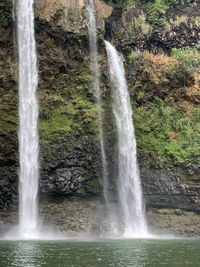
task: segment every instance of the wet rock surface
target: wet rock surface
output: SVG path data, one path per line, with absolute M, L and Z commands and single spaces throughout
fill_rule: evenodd
M 83 198 L 75 197 L 65 198 L 58 196 L 52 196 L 54 195 L 48 197 L 44 196 L 40 199 L 39 212 L 39 219 L 42 229 L 50 234 L 57 233 L 62 236 L 91 236 L 102 237 L 109 233 L 109 225 L 106 218 L 107 214 L 104 202 L 101 198 Z M 171 235 L 179 237 L 200 237 L 199 227 L 200 219 L 199 214 L 191 211 L 185 211 L 181 209 L 165 209 L 153 208 L 146 211 L 146 215 L 148 224 L 148 228 L 150 233 L 158 236 Z M 16 211 L 8 212 L 0 212 L 0 235 L 3 236 L 9 231 L 13 229 L 16 225 L 18 220 L 18 212 Z
M 199 212 L 200 208 L 200 185 L 198 180 L 192 180 L 193 176 L 189 176 L 188 174 L 183 172 L 180 168 L 172 166 L 167 168 L 164 166 L 159 166 L 149 162 L 147 158 L 142 163 L 142 159 L 140 159 L 141 163 L 140 168 L 143 191 L 144 196 L 147 207 L 168 208 L 176 208 L 190 211 L 188 210 Z
M 193 212 L 184 211 L 180 209 L 153 209 L 148 211 L 147 212 L 147 219 L 151 233 L 162 236 L 163 235 L 172 235 L 184 237 L 198 237 L 200 236 L 199 227 L 200 219 L 199 214 L 197 214 Z
M 16 59 L 14 47 L 13 25 L 12 14 L 12 1 L 7 0 L 0 3 L 0 33 L 1 37 L 0 44 L 0 96 L 1 94 L 0 103 L 0 210 L 5 210 L 7 206 L 11 210 L 16 202 L 17 180 L 17 163 L 18 159 L 17 144 L 17 134 L 16 130 L 17 124 L 17 119 L 16 115 L 17 111 L 16 79 Z
M 91 142 L 84 145 L 78 144 L 78 143 L 73 146 L 67 147 L 65 152 L 63 152 L 64 145 L 55 145 L 49 148 L 44 148 L 42 155 L 43 155 L 43 168 L 41 172 L 40 188 L 41 192 L 48 194 L 53 192 L 54 193 L 68 195 L 87 195 L 91 194 L 95 195 L 100 193 L 101 189 L 101 165 L 98 145 L 96 148 L 96 152 L 94 149 L 96 145 Z M 93 148 L 92 150 L 91 145 Z
M 50 233 L 58 232 L 64 235 L 75 236 L 81 233 L 82 234 L 88 236 L 93 235 L 100 236 L 107 231 L 108 227 L 108 223 L 106 217 L 106 211 L 104 203 L 102 198 L 92 197 L 94 198 L 85 198 L 71 197 L 67 198 L 59 196 L 53 195 L 47 197 L 43 195 L 40 199 L 39 210 L 39 224 L 41 227 L 42 231 Z M 2 237 L 5 234 L 16 226 L 18 221 L 18 214 L 17 209 L 16 211 L 0 212 L 0 233 Z
M 68 199 L 64 199 L 56 197 L 52 197 L 47 200 L 43 200 L 40 206 L 40 211 L 41 217 L 45 225 L 50 226 L 56 230 L 63 232 L 65 234 L 69 234 L 76 235 L 78 232 L 90 234 L 95 234 L 99 235 L 105 232 L 106 227 L 106 210 L 102 200 L 103 199 L 95 198 L 90 199 L 86 198 L 79 198 L 73 197 Z

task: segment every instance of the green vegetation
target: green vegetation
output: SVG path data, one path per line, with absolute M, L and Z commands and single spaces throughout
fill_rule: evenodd
M 50 50 L 55 50 L 56 48 L 56 44 L 54 39 L 52 38 L 47 38 L 49 39 L 45 39 L 47 40 L 45 41 L 47 46 Z
M 180 48 L 173 48 L 171 52 L 172 57 L 173 57 L 177 60 L 166 69 L 166 73 L 168 76 L 180 78 L 184 81 L 183 82 L 184 87 L 189 85 L 188 82 L 190 83 L 193 79 L 194 82 L 197 76 L 198 78 L 198 73 L 200 70 L 200 53 L 197 49 L 189 47 L 187 47 L 182 49 Z M 189 77 L 190 75 L 190 79 L 188 79 Z
M 142 14 L 137 17 L 133 17 L 133 21 L 135 29 L 139 32 L 138 33 L 139 35 L 142 31 L 143 34 L 148 34 L 152 29 L 151 24 L 150 26 L 147 22 L 147 19 L 145 14 Z
M 190 18 L 190 21 L 192 25 L 196 25 L 198 28 L 200 25 L 200 17 L 199 16 L 195 16 L 194 18 L 194 16 Z
M 189 47 L 187 47 L 183 49 L 179 48 L 173 48 L 171 53 L 173 57 L 174 57 L 178 60 L 180 64 L 183 68 L 185 71 L 190 72 L 194 72 L 200 70 L 200 53 L 197 49 Z
M 200 108 L 195 108 L 191 111 L 185 112 L 181 106 L 171 107 L 168 103 L 164 103 L 158 96 L 153 103 L 147 106 L 143 106 L 137 107 L 133 102 L 134 108 L 134 120 L 135 124 L 138 148 L 138 151 L 148 153 L 155 156 L 158 159 L 162 160 L 166 157 L 175 163 L 183 163 L 189 161 L 194 161 L 200 163 Z
M 169 8 L 174 6 L 180 3 L 182 1 L 176 0 L 138 0 L 139 3 L 143 5 L 147 8 L 148 20 L 149 23 L 154 27 L 160 27 L 164 26 L 167 22 L 165 14 Z M 192 3 L 197 2 L 200 0 L 186 0 L 187 3 Z
M 17 112 L 16 110 L 12 110 L 8 112 L 9 111 L 1 110 L 0 111 L 0 129 L 6 131 L 15 131 L 17 127 L 17 120 L 18 120 L 17 116 Z
M 158 1 L 156 0 L 103 0 L 106 2 L 110 4 L 128 5 L 130 5 L 136 2 L 138 2 L 143 5 L 149 4 L 150 3 L 152 4 Z M 170 6 L 168 7 L 173 6 L 178 4 L 181 2 L 178 0 L 163 0 L 163 2 L 164 4 Z M 200 0 L 186 0 L 187 3 L 192 3 L 197 2 Z
M 169 8 L 179 4 L 182 1 L 178 0 L 104 0 L 107 4 L 122 6 L 122 7 L 130 5 L 134 3 L 138 3 L 144 7 L 146 8 L 147 13 L 148 17 L 147 19 L 148 23 L 154 27 L 161 27 L 165 25 L 166 25 L 167 22 L 165 14 Z M 198 0 L 186 0 L 187 3 L 194 3 L 200 1 Z
M 6 22 L 4 21 L 11 22 L 13 19 L 12 11 L 13 7 L 13 2 L 11 1 L 5 0 L 5 2 L 4 0 L 2 4 L 1 2 L 1 6 L 4 8 L 1 10 L 0 11 L 0 22 Z
M 82 135 L 95 134 L 97 126 L 96 125 L 96 108 L 95 104 L 81 96 L 75 96 L 71 99 L 65 100 L 57 97 L 58 105 L 55 104 L 54 108 L 51 111 L 51 107 L 41 108 L 40 116 L 40 120 L 39 127 L 42 135 L 47 137 L 46 140 L 52 141 L 54 137 L 58 136 L 62 133 L 64 135 Z M 53 97 L 55 101 L 55 96 L 49 96 L 49 101 Z
M 161 27 L 165 25 L 167 21 L 165 15 L 168 9 L 178 4 L 179 4 L 180 1 L 178 0 L 138 0 L 140 4 L 144 5 L 147 9 L 148 18 L 148 22 L 154 27 Z M 187 0 L 188 3 L 193 2 L 195 2 L 191 0 Z
M 52 75 L 54 82 L 49 84 L 50 88 L 47 88 L 41 92 L 41 105 L 39 125 L 41 139 L 43 143 L 47 145 L 52 142 L 57 138 L 68 136 L 80 136 L 80 138 L 88 138 L 89 136 L 97 134 L 96 116 L 97 108 L 93 100 L 93 92 L 91 91 L 91 76 L 89 73 L 89 68 L 86 68 L 85 65 L 74 60 L 73 63 L 73 68 L 67 70 L 68 72 L 66 73 L 65 67 L 61 68 L 59 74 L 56 74 L 56 80 Z M 40 75 L 46 77 L 46 72 Z M 52 53 L 56 53 L 56 51 L 52 51 Z
M 137 52 L 138 51 L 135 51 L 131 53 L 128 57 L 128 63 L 131 64 L 137 61 L 139 56 Z
M 40 113 L 39 126 L 41 141 L 44 145 L 48 145 L 56 141 L 59 142 L 65 142 L 77 137 L 80 139 L 85 140 L 91 138 L 95 139 L 98 134 L 98 130 L 96 117 L 97 109 L 94 99 L 93 89 L 91 85 L 92 79 L 90 72 L 89 61 L 87 57 L 87 51 L 85 51 L 84 60 L 76 57 L 77 51 L 72 49 L 70 57 L 67 50 L 60 49 L 60 45 L 56 43 L 56 39 L 49 37 L 44 42 L 46 50 L 50 56 L 47 60 L 39 60 L 39 68 L 40 86 L 42 89 L 40 93 Z
M 85 189 L 90 192 L 93 192 L 94 194 L 98 194 L 100 191 L 101 190 L 98 180 L 93 180 L 95 179 L 86 181 L 84 185 L 85 185 L 85 186 L 84 190 Z M 86 191 L 85 193 L 87 193 Z
M 156 1 L 147 3 L 146 8 L 147 6 L 148 21 L 153 27 L 157 26 L 161 27 L 165 25 L 166 21 L 165 13 L 169 7 L 165 2 L 165 0 L 154 0 Z
M 138 151 L 142 153 L 153 155 L 158 162 L 166 159 L 176 164 L 182 164 L 186 162 L 196 162 L 200 163 L 200 114 L 199 99 L 200 95 L 199 90 L 200 53 L 197 49 L 189 47 L 184 48 L 173 48 L 171 52 L 171 57 L 164 54 L 154 54 L 144 51 L 143 53 L 135 51 L 126 57 L 126 65 L 127 72 L 134 68 L 138 71 L 135 76 L 128 80 L 130 93 L 134 98 L 133 102 L 134 118 L 138 147 Z
M 163 4 L 170 6 L 177 5 L 179 2 L 179 0 L 163 0 Z M 144 4 L 155 3 L 159 1 L 156 0 L 138 0 L 138 2 L 144 5 Z M 188 2 L 190 2 L 193 0 L 188 0 Z
M 129 5 L 137 1 L 133 0 L 104 0 L 104 2 L 105 2 L 112 5 L 117 5 L 124 6 Z

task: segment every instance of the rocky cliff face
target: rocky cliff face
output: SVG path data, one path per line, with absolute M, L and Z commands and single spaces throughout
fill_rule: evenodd
M 101 164 L 97 134 L 95 99 L 93 95 L 88 54 L 88 41 L 86 13 L 84 9 L 79 9 L 68 6 L 57 7 L 51 3 L 46 3 L 46 7 L 42 1 L 35 6 L 36 17 L 35 22 L 39 72 L 39 84 L 38 88 L 40 105 L 40 123 L 39 121 L 41 147 L 40 151 L 41 165 L 41 192 L 47 192 L 65 194 L 97 194 L 100 190 L 99 182 L 101 179 Z M 1 66 L 0 75 L 1 105 L 1 194 L 1 210 L 12 206 L 17 199 L 17 170 L 18 166 L 17 137 L 17 68 L 16 51 L 14 43 L 15 37 L 12 13 L 12 1 L 4 1 L 1 5 L 1 32 L 3 37 L 1 41 Z M 52 4 L 54 8 L 45 14 L 44 9 Z M 98 26 L 102 31 L 102 23 Z
M 199 169 L 200 165 L 198 154 L 190 148 L 195 147 L 199 150 L 199 138 L 195 143 L 195 138 L 189 141 L 188 132 L 177 126 L 171 124 L 171 120 L 180 120 L 173 113 L 179 114 L 183 121 L 188 119 L 193 125 L 189 130 L 193 131 L 198 122 L 190 115 L 199 111 L 199 69 L 190 69 L 183 66 L 185 64 L 191 64 L 199 59 L 192 57 L 190 63 L 183 60 L 179 57 L 173 56 L 173 51 L 186 51 L 183 49 L 196 49 L 198 55 L 200 37 L 199 39 L 200 29 L 198 12 L 200 8 L 200 2 L 191 4 L 179 5 L 168 10 L 166 14 L 167 19 L 164 27 L 152 27 L 148 22 L 148 12 L 142 7 L 136 4 L 125 10 L 119 8 L 114 10 L 112 14 L 106 21 L 106 37 L 112 40 L 116 45 L 125 55 L 125 63 L 130 92 L 133 102 L 135 122 L 142 182 L 147 205 L 149 207 L 179 208 L 198 211 L 199 209 L 199 192 L 200 186 L 199 182 L 200 176 Z M 181 144 L 181 134 L 185 133 L 185 143 Z M 160 145 L 157 146 L 157 138 Z M 187 154 L 190 149 L 191 153 Z M 178 107 L 175 111 L 174 107 Z M 180 60 L 179 63 L 175 60 Z M 169 148 L 173 146 L 172 150 Z
M 41 214 L 48 223 L 57 224 L 50 219 L 49 205 L 45 198 L 51 195 L 55 206 L 60 211 L 67 196 L 78 196 L 87 197 L 101 195 L 102 190 L 101 185 L 102 176 L 100 150 L 98 136 L 98 126 L 96 118 L 96 107 L 90 67 L 86 9 L 74 6 L 76 1 L 62 1 L 58 3 L 50 1 L 37 1 L 35 5 L 35 28 L 38 58 L 39 79 L 38 92 L 40 107 L 39 129 L 40 133 L 40 203 L 45 203 L 40 207 Z M 0 30 L 3 37 L 0 42 L 1 50 L 0 83 L 1 97 L 1 109 L 0 126 L 1 150 L 0 185 L 1 193 L 0 198 L 1 220 L 8 223 L 17 221 L 17 212 L 13 213 L 12 217 L 8 217 L 8 211 L 17 209 L 18 197 L 18 171 L 17 116 L 17 55 L 14 26 L 12 14 L 12 1 L 7 0 L 0 4 L 0 11 L 1 17 Z M 68 221 L 68 230 L 75 230 L 85 228 L 92 228 L 93 222 L 87 223 L 88 218 L 87 211 L 91 205 L 83 200 L 79 206 L 84 208 L 69 212 L 63 210 L 56 220 L 61 222 L 59 228 L 64 231 L 66 227 L 65 220 Z M 99 56 L 102 72 L 106 67 L 105 51 L 102 49 L 104 25 L 100 11 L 98 15 L 99 45 Z M 105 8 L 104 3 L 97 1 L 97 7 L 100 6 L 103 15 L 110 14 L 111 7 Z M 104 213 L 98 199 L 92 221 L 97 213 L 97 222 L 99 209 Z M 72 215 L 74 213 L 82 218 L 79 222 L 74 225 Z M 101 85 L 103 93 L 105 91 L 107 79 Z M 60 196 L 61 201 L 57 201 L 56 195 Z M 71 206 L 68 202 L 67 207 Z M 61 226 L 64 222 L 65 226 Z
M 96 1 L 98 12 L 97 18 L 98 34 L 99 58 L 101 77 L 101 87 L 104 111 L 104 122 L 106 147 L 110 173 L 110 190 L 115 191 L 117 165 L 115 163 L 117 151 L 115 129 L 110 103 L 109 80 L 107 70 L 107 60 L 103 42 L 104 36 L 112 41 L 124 55 L 124 61 L 134 112 L 139 161 L 144 195 L 148 211 L 149 223 L 164 228 L 174 228 L 170 218 L 192 211 L 198 213 L 200 208 L 200 166 L 199 131 L 200 127 L 199 94 L 200 83 L 198 66 L 190 62 L 191 54 L 198 61 L 200 56 L 193 51 L 186 55 L 187 60 L 173 55 L 172 48 L 200 48 L 200 27 L 198 13 L 200 5 L 181 5 L 167 11 L 167 24 L 161 28 L 152 27 L 147 21 L 148 15 L 143 7 L 136 5 L 126 9 L 117 8 L 113 9 L 101 1 Z M 36 0 L 35 5 L 35 26 L 38 58 L 39 76 L 38 92 L 40 104 L 40 118 L 39 122 L 41 175 L 40 184 L 40 211 L 45 220 L 58 225 L 61 230 L 94 229 L 101 231 L 103 226 L 98 225 L 101 215 L 105 218 L 105 211 L 102 199 L 102 178 L 100 148 L 99 147 L 95 100 L 91 84 L 92 80 L 90 68 L 89 50 L 85 1 L 70 1 Z M 1 94 L 0 117 L 0 200 L 1 218 L 8 217 L 6 212 L 17 207 L 18 159 L 17 128 L 17 60 L 14 27 L 12 15 L 12 1 L 4 0 L 0 5 L 0 32 L 2 37 L 0 41 L 0 90 Z M 154 219 L 168 215 L 167 226 L 162 224 L 161 220 Z M 87 222 L 92 209 L 95 219 Z M 74 212 L 79 219 L 75 224 L 73 216 Z M 50 215 L 56 211 L 57 220 Z M 178 232 L 183 233 L 184 229 L 176 227 Z M 15 215 L 7 221 L 17 220 Z M 199 217 L 194 214 L 196 222 Z M 199 231 L 195 227 L 194 234 Z
M 1 95 L 0 116 L 0 149 L 1 153 L 0 157 L 1 161 L 0 166 L 0 190 L 1 208 L 4 209 L 6 205 L 12 206 L 16 193 L 17 169 L 17 135 L 16 131 L 17 125 L 17 102 L 16 79 L 17 75 L 16 66 L 16 59 L 14 45 L 13 25 L 12 14 L 12 1 L 3 1 L 0 5 L 0 27 L 1 37 L 0 44 L 1 48 L 0 57 L 1 61 L 0 66 L 0 91 Z
M 134 49 L 153 51 L 154 53 L 165 52 L 169 53 L 173 47 L 179 47 L 183 48 L 187 46 L 200 48 L 199 33 L 199 18 L 200 4 L 198 1 L 192 4 L 183 4 L 175 6 L 167 11 L 165 15 L 167 19 L 165 25 L 161 27 L 155 26 L 154 27 L 148 23 L 148 19 L 149 15 L 146 9 L 140 5 L 136 4 L 125 10 L 121 8 L 114 9 L 111 16 L 106 21 L 106 37 L 111 38 L 120 49 L 127 53 Z

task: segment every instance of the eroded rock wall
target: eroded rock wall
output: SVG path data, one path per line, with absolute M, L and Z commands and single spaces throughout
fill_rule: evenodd
M 198 2 L 191 4 L 181 4 L 169 9 L 165 14 L 166 22 L 164 26 L 160 27 L 153 26 L 148 23 L 148 17 L 149 15 L 146 9 L 142 5 L 135 4 L 126 9 L 118 8 L 114 9 L 110 17 L 106 19 L 106 38 L 112 39 L 116 46 L 125 53 L 130 53 L 130 51 L 136 49 L 143 50 L 147 50 L 155 53 L 164 52 L 170 53 L 171 49 L 175 47 L 179 47 L 183 48 L 187 46 L 194 47 L 200 49 L 200 43 L 199 39 L 200 33 L 199 21 L 200 3 Z
M 83 195 L 99 194 L 101 190 L 101 181 L 102 177 L 101 166 L 101 160 L 98 137 L 98 127 L 96 117 L 96 109 L 90 66 L 86 11 L 80 5 L 78 9 L 73 1 L 57 2 L 53 3 L 48 1 L 36 1 L 35 8 L 35 30 L 37 46 L 39 79 L 38 92 L 40 107 L 39 129 L 40 133 L 40 165 L 41 171 L 40 192 L 51 194 Z M 2 38 L 0 42 L 1 50 L 0 80 L 1 100 L 0 124 L 1 152 L 1 168 L 0 172 L 1 178 L 1 210 L 8 209 L 13 206 L 13 202 L 17 205 L 18 194 L 17 190 L 18 178 L 18 155 L 17 132 L 18 119 L 17 108 L 17 53 L 15 29 L 12 14 L 13 10 L 12 1 L 6 0 L 0 4 L 1 19 L 0 28 Z M 102 40 L 103 24 L 99 24 L 99 36 L 101 68 L 105 68 L 105 53 L 102 49 Z M 97 1 L 97 5 L 105 9 L 104 3 Z M 102 91 L 106 89 L 105 81 L 101 83 Z M 107 8 L 108 15 L 111 8 Z
M 200 163 L 198 154 L 199 146 L 198 136 L 196 142 L 194 137 L 189 140 L 188 135 L 176 122 L 180 120 L 191 123 L 191 132 L 199 131 L 194 128 L 199 123 L 194 118 L 192 114 L 197 114 L 199 107 L 200 84 L 199 81 L 199 69 L 194 69 L 184 68 L 184 64 L 191 64 L 182 62 L 177 63 L 177 58 L 172 55 L 172 49 L 197 49 L 194 51 L 199 51 L 200 47 L 200 33 L 199 16 L 200 2 L 189 4 L 181 4 L 169 9 L 166 14 L 166 22 L 164 26 L 160 27 L 154 27 L 148 23 L 148 13 L 144 6 L 135 4 L 126 9 L 118 8 L 114 9 L 111 16 L 106 21 L 106 37 L 112 41 L 124 55 L 124 62 L 126 69 L 126 75 L 132 100 L 134 113 L 134 118 L 138 148 L 138 152 L 144 196 L 146 201 L 147 208 L 157 207 L 158 208 L 177 208 L 199 212 L 200 202 Z M 197 61 L 197 57 L 192 57 L 190 63 Z M 182 135 L 185 140 L 184 144 L 181 144 Z

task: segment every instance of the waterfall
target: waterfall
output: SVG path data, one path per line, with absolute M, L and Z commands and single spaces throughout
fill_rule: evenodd
M 108 60 L 110 79 L 112 90 L 112 105 L 114 116 L 115 116 L 118 133 L 118 188 L 119 214 L 119 222 L 125 237 L 142 237 L 147 235 L 147 226 L 144 211 L 142 193 L 139 170 L 137 162 L 136 141 L 134 134 L 134 129 L 132 117 L 132 110 L 127 85 L 123 63 L 116 50 L 109 42 L 105 41 Z
M 38 155 L 39 151 L 38 144 L 38 129 L 37 125 L 38 115 L 38 103 L 36 94 L 38 81 L 36 51 L 34 31 L 34 23 L 33 0 L 18 0 L 16 4 L 17 20 L 17 30 L 18 52 L 19 83 L 19 129 L 18 133 L 19 145 L 20 169 L 19 180 L 19 235 L 24 238 L 30 238 L 35 237 L 38 228 L 37 209 L 37 199 L 38 189 L 39 171 Z
M 104 141 L 103 128 L 102 118 L 101 105 L 100 87 L 99 82 L 99 70 L 98 59 L 97 38 L 96 21 L 95 14 L 96 12 L 93 0 L 88 0 L 88 2 L 86 8 L 88 16 L 88 32 L 89 36 L 90 54 L 90 58 L 92 70 L 93 82 L 93 86 L 96 98 L 97 106 L 98 125 L 99 129 L 99 135 L 101 151 L 102 164 L 103 174 L 103 191 L 105 200 L 109 215 L 110 216 L 110 203 L 108 199 L 109 194 L 108 185 L 108 173 L 106 157 Z M 111 224 L 111 218 L 110 218 L 109 219 L 109 224 Z
M 79 2 L 79 0 L 76 0 L 76 8 L 79 8 L 80 7 Z

